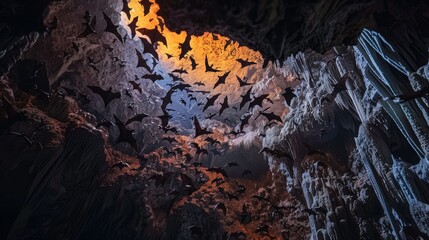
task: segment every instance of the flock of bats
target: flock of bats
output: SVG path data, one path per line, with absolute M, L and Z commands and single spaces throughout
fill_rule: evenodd
M 196 102 L 198 106 L 202 106 L 202 111 L 205 112 L 215 105 L 221 94 L 214 94 L 207 96 L 205 103 L 199 103 L 196 94 L 208 94 L 212 92 L 191 90 L 193 86 L 198 87 L 206 85 L 203 81 L 196 82 L 192 85 L 184 82 L 180 75 L 189 73 L 184 68 L 174 70 L 169 74 L 173 83 L 169 84 L 170 88 L 162 99 L 161 109 L 163 114 L 159 116 L 151 116 L 159 118 L 160 122 L 159 128 L 166 132 L 172 132 L 178 134 L 177 128 L 170 125 L 169 122 L 172 117 L 170 112 L 175 110 L 167 107 L 173 102 L 172 97 L 175 92 L 186 91 L 189 101 L 182 98 L 178 101 L 185 106 L 192 101 Z M 160 74 L 152 72 L 159 57 L 153 45 L 158 41 L 167 46 L 167 40 L 162 34 L 164 25 L 160 23 L 161 32 L 157 29 L 137 28 L 137 16 L 129 24 L 132 39 L 136 36 L 136 31 L 149 38 L 150 42 L 145 37 L 139 37 L 143 45 L 143 51 L 135 50 L 137 61 L 136 68 L 145 68 L 148 73 L 140 77 L 135 76 L 135 80 L 129 81 L 132 91 L 144 92 L 137 81 L 141 79 L 148 79 L 154 83 L 164 79 Z M 220 109 L 217 113 L 209 114 L 206 118 L 211 119 L 217 115 L 221 116 L 226 109 L 232 108 L 237 111 L 242 109 L 248 104 L 248 112 L 242 115 L 237 129 L 228 133 L 235 136 L 246 132 L 242 131 L 253 115 L 249 112 L 258 105 L 262 109 L 264 101 L 273 103 L 266 93 L 258 96 L 252 94 L 253 84 L 240 77 L 235 76 L 240 88 L 248 88 L 244 95 L 240 95 L 241 101 L 238 106 L 231 107 L 227 95 L 220 102 Z M 128 129 L 127 125 L 135 121 L 141 121 L 150 115 L 141 112 L 124 123 L 118 117 L 114 115 L 115 123 L 107 121 L 99 123 L 97 127 L 108 127 L 116 125 L 120 133 L 117 143 L 124 142 L 129 143 L 137 152 L 138 148 L 136 140 L 133 135 L 133 131 Z M 110 88 L 106 90 L 98 86 L 87 86 L 92 92 L 100 96 L 105 106 L 114 100 L 122 97 L 121 92 L 115 92 Z M 231 72 L 218 69 L 211 64 L 206 54 L 204 64 L 206 73 L 221 73 L 212 88 L 213 90 L 225 83 Z M 87 10 L 84 16 L 84 30 L 76 37 L 83 38 L 95 33 L 96 16 L 91 16 Z M 119 25 L 114 24 L 109 16 L 102 12 L 106 25 L 104 31 L 113 35 L 123 44 L 128 34 L 123 36 L 118 32 Z M 339 93 L 346 90 L 346 82 L 349 77 L 346 73 L 338 82 L 331 93 L 321 99 L 321 103 L 325 102 L 332 102 Z M 397 102 L 403 102 L 428 95 L 429 89 L 425 88 L 412 94 L 406 94 L 389 98 Z M 261 116 L 266 118 L 268 122 L 266 126 L 270 127 L 277 122 L 282 123 L 282 118 L 272 112 L 266 112 L 269 107 L 262 110 L 256 115 L 255 120 Z M 179 43 L 180 53 L 178 58 L 182 60 L 192 49 L 190 45 L 191 35 L 187 35 L 183 43 Z M 212 131 L 202 127 L 198 118 L 193 115 L 195 133 L 194 137 L 212 134 Z M 292 100 L 296 96 L 290 87 L 284 90 L 283 97 L 289 106 Z M 257 63 L 239 58 L 237 60 L 244 69 Z M 83 95 L 79 96 L 70 89 L 64 88 L 69 95 L 84 98 L 84 103 L 89 103 L 88 98 Z M 142 56 L 147 53 L 153 57 L 153 67 L 151 68 Z M 148 0 L 140 2 L 144 7 L 144 15 L 148 14 L 151 4 Z M 123 12 L 130 18 L 128 2 L 123 0 Z M 192 56 L 188 56 L 193 71 L 199 65 Z M 99 73 L 95 61 L 88 57 L 88 65 Z M 120 67 L 125 67 L 125 63 L 116 57 L 113 60 L 121 62 Z M 125 94 L 131 98 L 130 90 L 127 89 Z M 176 57 L 170 54 L 166 54 L 167 58 Z M 231 120 L 224 118 L 225 123 Z M 74 44 L 72 48 L 78 48 Z

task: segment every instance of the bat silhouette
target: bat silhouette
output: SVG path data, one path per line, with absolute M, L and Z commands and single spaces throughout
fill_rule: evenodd
M 134 38 L 135 34 L 136 36 L 136 31 L 138 19 L 138 17 L 135 17 L 132 22 L 130 22 L 128 26 L 129 26 L 131 33 L 131 39 Z
M 223 103 L 222 102 L 221 107 L 219 112 L 219 116 L 222 114 L 225 109 L 229 108 L 228 100 L 228 96 L 225 96 Z
M 114 115 L 116 126 L 118 127 L 119 131 L 119 136 L 116 142 L 116 144 L 123 142 L 125 142 L 127 143 L 137 151 L 137 144 L 136 140 L 133 135 L 133 131 L 126 128 L 126 127 L 122 121 L 115 115 Z
M 260 112 L 258 116 L 254 119 L 256 119 L 261 115 L 267 118 L 269 122 L 270 121 L 275 120 L 275 121 L 279 121 L 279 122 L 283 123 L 281 117 L 277 115 L 272 112 L 270 113 Z
M 152 55 L 153 57 L 159 61 L 159 56 L 158 54 L 151 43 L 145 38 L 138 38 L 140 39 L 142 43 L 144 48 L 143 53 L 148 53 Z
M 213 106 L 215 102 L 220 95 L 221 94 L 217 94 L 211 97 L 212 98 L 207 98 L 207 101 L 203 108 L 203 111 L 205 111 L 208 107 Z
M 149 13 L 151 5 L 152 5 L 152 1 L 151 3 L 149 0 L 141 0 L 140 3 L 143 7 L 144 8 L 143 11 L 145 17 L 148 13 Z
M 193 119 L 195 130 L 195 138 L 202 135 L 211 134 L 212 132 L 207 130 L 206 128 L 202 128 L 200 125 L 199 121 L 198 121 L 197 117 L 194 116 Z
M 253 107 L 258 106 L 262 107 L 262 105 L 263 101 L 267 98 L 269 94 L 265 94 L 261 95 L 255 98 L 251 101 L 249 105 L 249 109 L 252 109 Z
M 225 178 L 229 179 L 228 175 L 227 174 L 223 168 L 219 167 L 211 167 L 213 168 L 208 168 L 207 171 L 223 175 Z
M 213 64 L 210 65 L 208 61 L 208 58 L 206 54 L 205 63 L 205 68 L 206 68 L 205 72 L 219 72 L 222 70 L 215 69 L 213 68 Z
M 166 38 L 162 35 L 156 27 L 154 29 L 150 29 L 142 28 L 136 30 L 143 35 L 146 35 L 151 40 L 152 44 L 156 42 L 161 42 L 167 47 L 168 47 Z
M 189 60 L 190 58 L 192 70 L 195 70 L 198 64 L 197 64 L 195 60 L 192 56 L 190 56 Z
M 136 90 L 140 92 L 141 94 L 143 90 L 142 89 L 140 86 L 140 84 L 134 81 L 129 81 L 129 82 L 132 86 L 134 91 L 135 90 Z
M 250 85 L 252 84 L 243 81 L 240 77 L 236 75 L 238 83 L 239 83 L 240 87 L 247 86 L 245 85 Z
M 286 88 L 284 93 L 282 95 L 284 98 L 287 104 L 290 106 L 290 104 L 293 98 L 297 96 L 294 94 L 294 90 L 289 87 L 290 88 Z
M 241 119 L 240 128 L 240 132 L 242 132 L 244 127 L 244 126 L 248 124 L 249 120 L 250 119 L 252 115 L 250 114 L 247 115 L 242 118 Z
M 181 50 L 181 52 L 179 56 L 179 60 L 183 58 L 187 53 L 188 52 L 192 49 L 190 45 L 191 35 L 188 34 L 185 39 L 183 43 L 179 43 L 179 46 Z
M 128 18 L 129 20 L 130 18 L 130 10 L 131 10 L 128 5 L 128 1 L 126 0 L 121 1 L 123 2 L 123 6 L 121 11 L 125 13 Z
M 148 115 L 143 113 L 139 114 L 137 114 L 137 115 L 129 119 L 125 124 L 125 126 L 126 126 L 135 121 L 137 121 L 141 122 L 144 118 L 148 117 Z
M 103 12 L 103 15 L 106 22 L 106 27 L 104 31 L 107 32 L 111 33 L 116 36 L 118 40 L 122 43 L 123 43 L 123 39 L 119 32 L 118 31 L 118 26 L 113 24 L 113 23 L 110 17 L 108 16 Z
M 112 92 L 112 88 L 110 86 L 109 90 L 106 91 L 96 86 L 87 86 L 92 92 L 99 95 L 102 99 L 104 103 L 105 107 L 112 101 L 121 97 L 121 94 L 118 92 Z
M 187 74 L 188 72 L 182 68 L 180 69 L 176 69 L 172 71 L 172 73 Z
M 161 75 L 155 74 L 146 74 L 142 76 L 142 78 L 151 80 L 154 83 L 159 80 L 163 80 L 163 77 Z
M 167 53 L 165 54 L 167 57 L 167 59 L 169 59 L 174 56 L 172 55 Z
M 254 87 L 252 87 L 243 95 L 241 95 L 242 99 L 241 103 L 240 104 L 240 111 L 243 108 L 246 103 L 251 101 L 251 96 L 252 88 Z
M 138 61 L 137 60 L 137 64 L 136 68 L 142 67 L 146 69 L 148 72 L 152 72 L 152 71 L 149 66 L 148 66 L 146 61 L 143 57 L 141 53 L 136 49 L 135 49 Z
M 218 80 L 214 85 L 213 89 L 214 89 L 219 85 L 221 84 L 225 84 L 226 80 L 226 79 L 228 76 L 230 72 L 229 70 L 228 72 L 227 72 L 223 75 L 222 76 L 218 76 Z
M 242 68 L 252 65 L 256 64 L 256 62 L 251 62 L 247 60 L 240 59 L 236 59 L 236 61 L 238 61 L 240 63 Z

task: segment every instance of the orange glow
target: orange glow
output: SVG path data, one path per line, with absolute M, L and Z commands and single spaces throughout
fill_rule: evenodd
M 171 31 L 165 26 L 161 27 L 163 24 L 163 19 L 157 15 L 160 6 L 153 2 L 151 6 L 150 11 L 146 16 L 143 16 L 143 7 L 138 0 L 131 0 L 129 6 L 131 9 L 131 19 L 128 20 L 125 14 L 121 14 L 125 23 L 132 21 L 136 17 L 138 17 L 137 27 L 151 29 L 157 28 L 167 40 L 168 47 L 161 43 L 157 43 L 157 51 L 159 54 L 161 66 L 167 71 L 171 71 L 175 69 L 184 69 L 189 73 L 180 75 L 186 82 L 191 83 L 199 81 L 205 82 L 206 86 L 202 86 L 199 90 L 211 90 L 219 75 L 223 74 L 227 71 L 232 71 L 227 79 L 226 83 L 216 88 L 215 93 L 221 92 L 226 93 L 231 92 L 232 89 L 238 89 L 239 85 L 236 79 L 236 75 L 242 78 L 247 77 L 249 82 L 256 82 L 258 77 L 254 72 L 261 67 L 263 60 L 261 54 L 244 46 L 240 46 L 237 42 L 231 41 L 226 37 L 210 33 L 206 32 L 201 36 L 192 36 L 190 44 L 192 48 L 183 59 L 178 59 L 181 51 L 179 44 L 184 42 L 187 33 L 183 31 L 179 34 Z M 212 66 L 223 71 L 216 73 L 206 73 L 204 65 L 206 54 Z M 247 68 L 241 68 L 240 63 L 236 61 L 237 57 L 247 60 L 256 62 L 257 64 Z M 189 57 L 193 57 L 198 64 L 195 70 L 192 69 Z M 173 55 L 168 59 L 166 54 Z M 140 37 L 144 36 L 139 33 L 136 34 Z M 215 35 L 217 39 L 213 39 Z M 228 46 L 224 47 L 229 42 Z

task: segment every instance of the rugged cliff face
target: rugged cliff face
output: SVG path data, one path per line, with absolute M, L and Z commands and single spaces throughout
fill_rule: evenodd
M 1 5 L 0 46 L 0 148 L 1 238 L 10 239 L 306 239 L 429 239 L 429 102 L 429 75 L 428 52 L 429 7 L 425 1 L 269 1 L 166 1 L 66 1 L 10 1 Z

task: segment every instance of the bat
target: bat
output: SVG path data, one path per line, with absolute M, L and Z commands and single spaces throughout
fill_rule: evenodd
M 190 58 L 192 70 L 195 70 L 198 64 L 197 64 L 195 60 L 192 56 L 190 56 L 189 60 Z
M 269 120 L 267 121 L 271 121 L 273 120 L 278 121 L 282 123 L 283 123 L 281 117 L 277 115 L 272 112 L 270 113 L 260 112 L 258 116 L 255 119 L 259 117 L 261 115 L 267 118 Z
M 211 134 L 212 132 L 207 130 L 206 128 L 202 128 L 200 125 L 199 121 L 198 121 L 197 117 L 194 116 L 193 119 L 195 130 L 195 138 L 202 135 Z
M 110 17 L 108 16 L 103 12 L 103 15 L 106 22 L 106 27 L 104 31 L 107 32 L 109 32 L 116 36 L 118 40 L 122 43 L 123 43 L 123 39 L 119 32 L 118 31 L 118 26 L 113 24 L 113 23 Z
M 252 65 L 256 64 L 256 62 L 251 62 L 247 60 L 240 59 L 236 59 L 236 61 L 240 63 L 242 68 Z
M 130 28 L 131 34 L 131 39 L 133 39 L 136 34 L 137 23 L 138 21 L 138 17 L 135 17 L 132 22 L 129 23 L 128 27 Z
M 112 92 L 112 88 L 110 86 L 109 90 L 106 91 L 96 86 L 87 86 L 92 92 L 99 95 L 102 99 L 104 103 L 105 107 L 112 101 L 121 97 L 121 94 L 118 92 Z
M 130 18 L 130 10 L 131 10 L 128 5 L 128 1 L 126 0 L 122 0 L 123 6 L 121 11 L 125 13 L 128 18 L 129 20 Z
M 264 94 L 262 95 L 257 97 L 252 100 L 249 105 L 249 109 L 251 109 L 256 106 L 258 106 L 262 107 L 262 105 L 263 101 L 267 98 L 269 94 Z
M 130 82 L 133 88 L 133 90 L 137 90 L 138 91 L 142 94 L 142 90 L 143 91 L 141 87 L 140 88 L 140 84 L 134 81 L 129 81 L 129 84 Z
M 151 5 L 153 5 L 151 4 L 153 3 L 148 0 L 141 0 L 140 3 L 143 6 L 144 10 L 143 8 L 144 13 L 143 11 L 144 15 L 142 16 L 146 16 L 149 13 Z
M 141 53 L 136 49 L 135 49 L 138 61 L 137 60 L 137 64 L 136 68 L 142 67 L 146 69 L 148 72 L 152 72 L 152 71 L 149 66 L 148 66 L 146 61 L 143 57 Z
M 210 98 L 207 98 L 207 101 L 203 108 L 203 111 L 205 111 L 208 107 L 213 106 L 215 102 L 220 95 L 221 94 L 217 94 L 212 97 Z
M 163 80 L 163 77 L 161 75 L 153 74 L 146 74 L 142 76 L 142 78 L 151 80 L 154 83 L 159 80 Z
M 217 167 L 211 167 L 213 168 L 208 168 L 207 171 L 223 175 L 225 178 L 229 179 L 229 178 L 227 174 L 223 168 Z
M 182 68 L 180 69 L 176 69 L 172 71 L 172 73 L 187 74 L 188 72 Z
M 222 114 L 225 109 L 229 108 L 228 100 L 228 96 L 225 96 L 223 103 L 221 104 L 221 108 L 219 112 L 219 116 Z
M 251 101 L 251 96 L 252 88 L 254 87 L 252 87 L 243 95 L 241 95 L 242 99 L 241 103 L 240 104 L 240 111 L 243 108 L 246 103 Z
M 230 72 L 229 70 L 228 72 L 227 72 L 223 75 L 222 76 L 218 76 L 218 80 L 214 85 L 213 89 L 214 89 L 219 85 L 221 84 L 225 84 L 226 80 L 226 79 L 228 76 Z
M 206 54 L 205 63 L 205 68 L 206 68 L 205 72 L 219 72 L 222 70 L 215 69 L 213 68 L 213 64 L 210 65 L 208 61 L 208 58 Z
M 247 115 L 242 118 L 241 119 L 240 128 L 240 132 L 242 132 L 244 127 L 244 126 L 248 124 L 249 120 L 250 119 L 252 115 L 250 114 Z
M 297 96 L 294 94 L 294 90 L 289 87 L 290 88 L 286 88 L 285 91 L 282 95 L 283 96 L 285 100 L 288 105 L 289 107 L 290 105 L 290 104 L 293 98 Z
M 188 34 L 185 39 L 183 43 L 179 43 L 179 46 L 181 50 L 181 52 L 179 56 L 179 60 L 183 58 L 187 53 L 188 52 L 193 49 L 190 47 L 191 35 Z
M 145 38 L 138 38 L 140 39 L 142 43 L 144 48 L 143 53 L 148 53 L 152 55 L 153 57 L 159 61 L 159 56 L 158 54 L 151 43 Z
M 243 81 L 240 77 L 236 75 L 237 79 L 238 82 L 240 87 L 241 87 L 248 85 L 252 85 L 248 83 Z
M 133 135 L 133 131 L 126 128 L 126 127 L 122 121 L 115 115 L 114 115 L 116 126 L 118 127 L 119 131 L 119 136 L 116 142 L 116 144 L 123 142 L 125 142 L 127 143 L 137 151 L 138 149 L 136 140 Z
M 141 122 L 144 118 L 148 117 L 148 115 L 143 113 L 139 114 L 137 114 L 137 115 L 129 119 L 125 124 L 125 126 L 126 126 L 135 121 Z
M 143 35 L 146 35 L 151 40 L 152 44 L 156 42 L 160 42 L 164 44 L 167 48 L 168 47 L 166 38 L 161 34 L 157 28 L 151 29 L 141 28 L 136 30 Z

